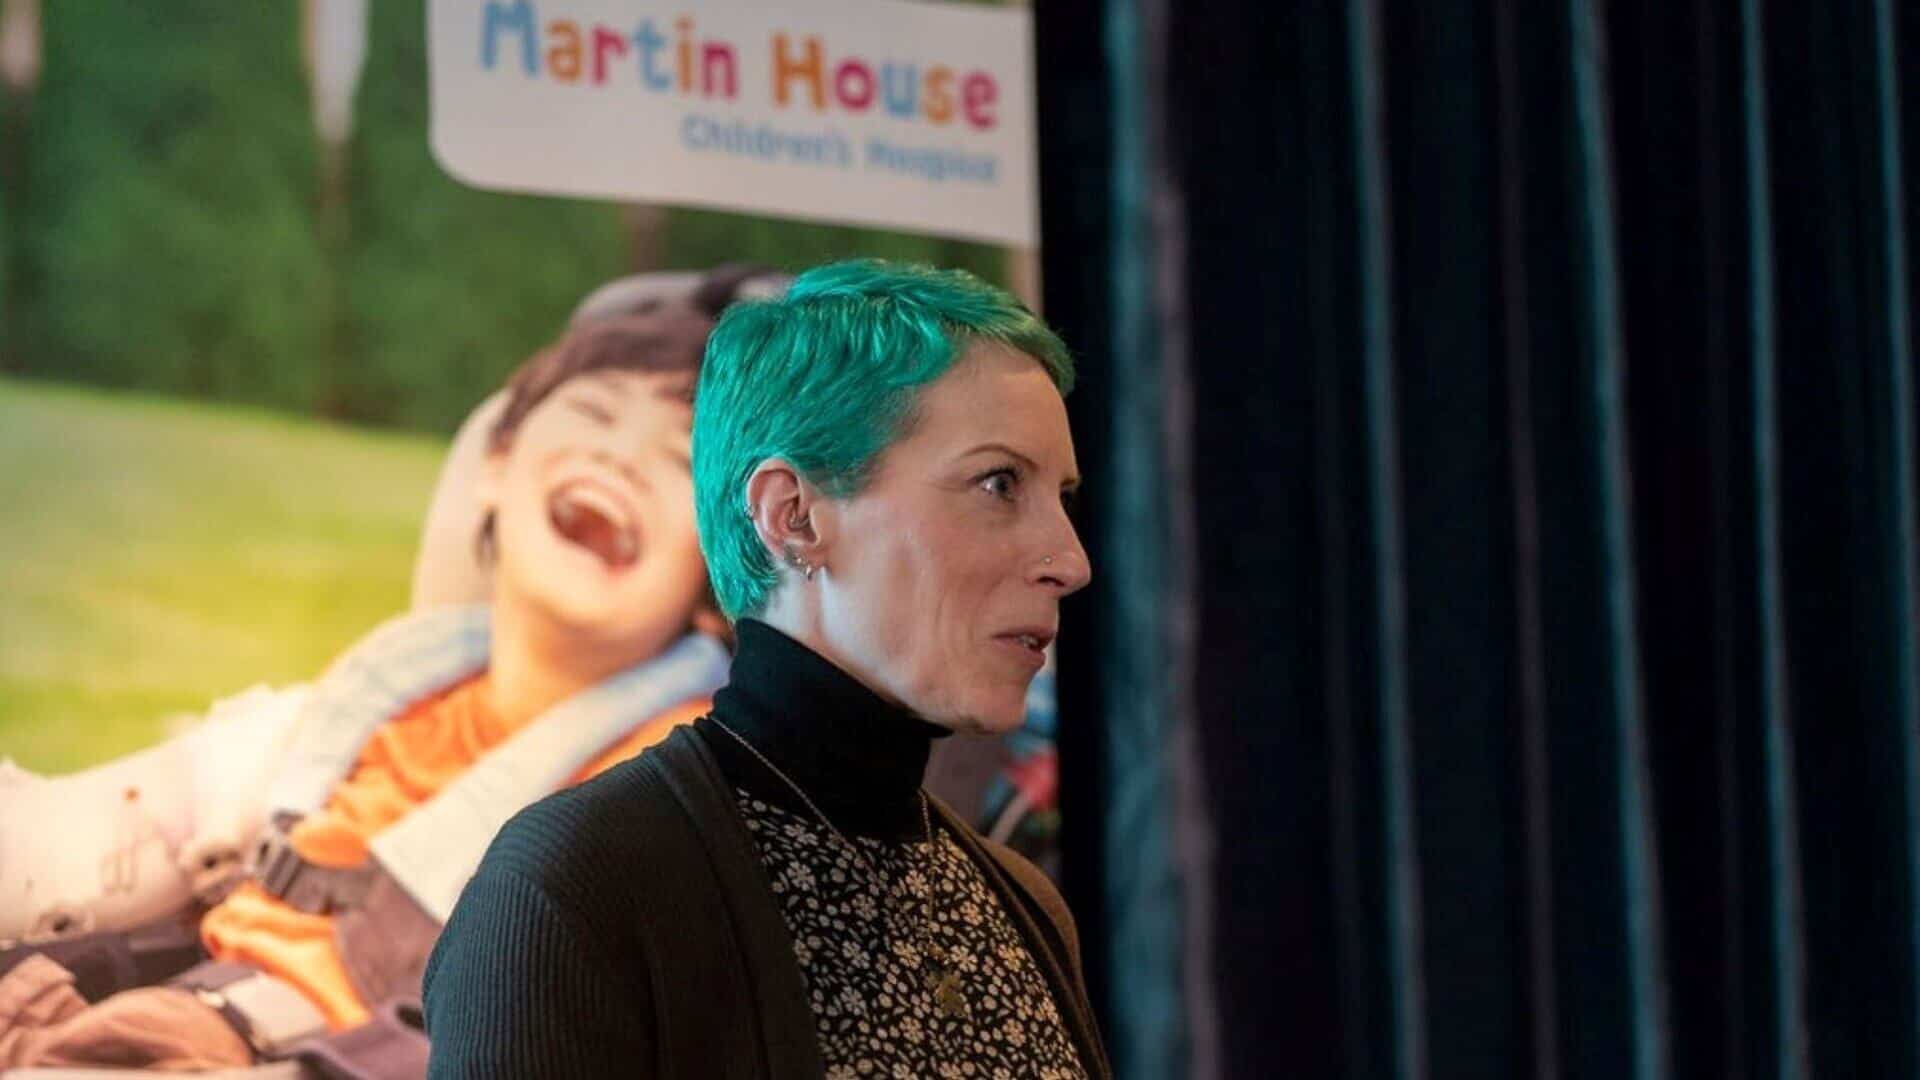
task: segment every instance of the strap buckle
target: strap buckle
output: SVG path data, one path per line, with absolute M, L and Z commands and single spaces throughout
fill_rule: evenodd
M 357 906 L 364 897 L 374 875 L 366 868 L 343 869 L 319 866 L 307 860 L 292 846 L 288 830 L 297 818 L 279 813 L 262 828 L 250 855 L 249 873 L 267 892 L 297 909 L 310 914 L 328 915 Z
M 198 1000 L 218 1012 L 253 1049 L 260 1061 L 283 1059 L 294 1045 L 324 1033 L 327 1029 L 325 1017 L 298 989 L 278 978 L 261 972 L 255 972 L 217 987 L 188 986 Z

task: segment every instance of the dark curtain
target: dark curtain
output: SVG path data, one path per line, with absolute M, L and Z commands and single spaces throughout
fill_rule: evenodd
M 1920 1069 L 1920 650 L 1916 643 L 1915 239 L 1920 199 L 1920 13 L 1893 0 L 1377 0 L 1285 5 L 1256 0 L 1052 0 L 1036 5 L 1046 311 L 1082 357 L 1082 382 L 1069 404 L 1088 482 L 1081 523 L 1096 582 L 1067 608 L 1060 658 L 1066 883 L 1116 1062 L 1126 1077 L 1916 1077 Z

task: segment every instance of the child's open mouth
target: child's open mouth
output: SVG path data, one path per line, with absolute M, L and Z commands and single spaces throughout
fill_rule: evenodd
M 574 481 L 557 488 L 548 499 L 549 519 L 556 532 L 564 539 L 593 553 L 611 570 L 623 570 L 636 562 L 639 551 L 639 538 L 636 524 L 622 502 L 592 482 Z

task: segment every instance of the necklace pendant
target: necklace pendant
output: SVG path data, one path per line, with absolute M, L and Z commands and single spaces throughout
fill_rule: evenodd
M 934 1001 L 942 1015 L 949 1018 L 956 1018 L 964 1014 L 966 1004 L 964 996 L 961 992 L 959 976 L 953 971 L 945 971 L 928 977 L 927 986 L 933 991 Z

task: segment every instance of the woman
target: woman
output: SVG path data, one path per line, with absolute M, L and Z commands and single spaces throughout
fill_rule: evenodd
M 781 300 L 735 306 L 712 334 L 695 404 L 694 475 L 701 539 L 716 597 L 736 628 L 738 654 L 712 712 L 630 763 L 529 809 L 504 829 L 463 895 L 427 969 L 426 1002 L 435 1076 L 1107 1076 L 1082 981 L 1073 926 L 1056 892 L 1029 863 L 969 829 L 919 787 L 932 740 L 953 731 L 1004 732 L 1020 724 L 1027 690 L 1054 634 L 1059 600 L 1086 584 L 1090 570 L 1064 506 L 1079 478 L 1062 399 L 1072 382 L 1071 360 L 1054 334 L 1010 297 L 965 274 L 860 261 L 805 273 Z
M 39 951 L 20 959 L 0 982 L 0 1066 L 101 1064 L 200 1069 L 298 1055 L 349 1068 L 356 1048 L 374 1044 L 365 1025 L 386 1024 L 379 1074 L 405 1073 L 408 1055 L 424 1059 L 424 1045 L 410 1048 L 393 1006 L 417 995 L 421 969 L 460 888 L 497 828 L 513 811 L 565 784 L 601 772 L 703 712 L 726 670 L 725 625 L 711 599 L 694 521 L 689 451 L 692 394 L 710 320 L 698 309 L 681 307 L 579 327 L 512 377 L 478 480 L 483 519 L 476 541 L 495 570 L 492 605 L 421 611 L 384 625 L 316 682 L 290 732 L 269 797 L 274 823 L 249 876 L 201 918 L 196 929 L 213 960 L 159 986 L 142 979 L 89 1007 L 55 958 Z

